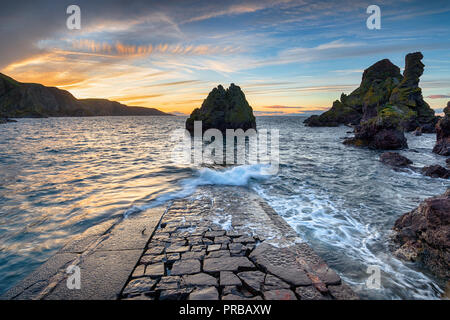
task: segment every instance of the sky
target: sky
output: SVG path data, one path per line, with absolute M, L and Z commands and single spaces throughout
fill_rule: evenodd
M 0 72 L 23 82 L 33 82 L 68 90 L 77 98 L 105 98 L 136 106 L 153 107 L 168 112 L 187 114 L 199 106 L 213 87 L 234 83 L 242 88 L 256 115 L 305 114 L 318 113 L 329 108 L 342 92 L 349 94 L 359 85 L 363 70 L 379 60 L 387 58 L 403 70 L 405 54 L 420 50 L 424 55 L 425 71 L 420 83 L 426 101 L 439 113 L 450 99 L 450 0 L 430 0 L 426 1 L 404 0 L 389 1 L 379 0 L 364 1 L 360 0 L 323 1 L 314 0 L 184 1 L 113 0 L 81 1 L 28 1 L 2 1 L 0 15 Z M 77 4 L 81 10 L 81 30 L 69 30 L 66 25 L 68 5 Z M 378 5 L 381 10 L 381 29 L 369 30 L 366 25 L 368 5 Z

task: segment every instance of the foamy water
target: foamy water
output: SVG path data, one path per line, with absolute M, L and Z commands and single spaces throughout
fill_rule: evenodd
M 194 193 L 199 186 L 212 185 L 245 186 L 249 185 L 250 180 L 264 180 L 269 178 L 270 176 L 266 174 L 267 165 L 261 164 L 254 164 L 252 165 L 242 165 L 223 170 L 216 170 L 208 168 L 203 168 L 196 170 L 193 178 L 189 178 L 182 180 L 179 184 L 181 188 L 174 192 L 169 192 L 159 196 L 149 203 L 141 206 L 134 206 L 124 212 L 124 217 L 128 217 L 129 215 L 138 213 L 153 207 L 159 206 L 171 200 L 188 197 Z
M 349 128 L 305 128 L 300 117 L 259 117 L 256 122 L 259 128 L 276 128 L 280 130 L 280 172 L 268 177 L 262 165 L 237 166 L 225 169 L 199 168 L 174 164 L 168 155 L 174 147 L 168 138 L 170 131 L 182 127 L 185 119 L 176 117 L 100 117 L 95 118 L 25 119 L 3 126 L 4 132 L 0 141 L 0 294 L 41 264 L 59 249 L 69 237 L 107 219 L 136 214 L 151 207 L 193 194 L 199 186 L 214 185 L 248 186 L 264 198 L 298 233 L 300 237 L 310 243 L 316 252 L 365 298 L 439 298 L 443 284 L 417 265 L 400 261 L 392 256 L 389 239 L 394 221 L 403 213 L 415 207 L 425 198 L 444 192 L 449 181 L 428 178 L 414 173 L 395 172 L 379 163 L 380 152 L 343 146 L 341 142 Z M 401 152 L 420 166 L 438 163 L 443 164 L 444 159 L 431 153 L 435 135 L 425 135 L 418 137 L 408 135 L 410 150 Z M 369 289 L 365 286 L 368 265 L 381 268 L 381 290 Z M 221 222 L 225 227 L 227 220 L 222 216 Z

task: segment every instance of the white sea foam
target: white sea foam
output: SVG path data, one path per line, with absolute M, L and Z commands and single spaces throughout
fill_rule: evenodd
M 155 207 L 159 206 L 167 202 L 172 200 L 186 197 L 194 193 L 199 186 L 212 185 L 247 186 L 252 179 L 263 180 L 271 177 L 267 173 L 268 165 L 260 164 L 256 164 L 252 165 L 242 165 L 223 170 L 216 170 L 208 168 L 203 168 L 197 171 L 196 176 L 181 181 L 181 190 L 166 193 L 159 196 L 148 204 L 137 206 L 133 206 L 124 212 L 124 217 Z
M 231 215 L 221 216 L 218 215 L 212 219 L 212 222 L 217 225 L 223 230 L 229 231 L 232 230 L 232 217 Z
M 284 220 L 298 232 L 303 233 L 299 230 L 308 230 L 312 233 L 309 237 L 319 240 L 347 255 L 349 260 L 353 259 L 363 266 L 378 266 L 383 274 L 382 285 L 379 293 L 392 289 L 383 286 L 388 277 L 389 280 L 386 284 L 390 286 L 394 284 L 400 287 L 407 288 L 411 291 L 414 298 L 421 299 L 435 299 L 434 291 L 440 292 L 440 289 L 432 285 L 433 281 L 424 274 L 410 268 L 390 254 L 374 254 L 370 246 L 384 240 L 378 231 L 370 224 L 365 225 L 353 217 L 356 215 L 346 211 L 343 205 L 336 200 L 332 201 L 324 194 L 319 194 L 309 190 L 302 190 L 303 201 L 298 195 L 286 198 L 275 196 L 260 186 L 254 186 L 255 191 L 262 197 L 267 200 L 272 207 L 283 216 Z M 365 283 L 366 278 L 362 277 L 357 280 L 342 274 L 340 275 L 360 293 L 368 293 Z

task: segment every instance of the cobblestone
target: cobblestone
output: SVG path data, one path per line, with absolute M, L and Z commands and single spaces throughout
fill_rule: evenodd
M 357 297 L 348 285 L 343 284 L 339 276 L 322 261 L 307 244 L 298 240 L 296 233 L 266 205 L 261 204 L 260 198 L 247 195 L 239 200 L 240 195 L 235 193 L 235 189 L 224 187 L 226 194 L 219 190 L 217 194 L 212 191 L 208 196 L 176 200 L 167 211 L 139 263 L 123 290 L 122 299 L 197 300 L 263 300 L 352 299 Z M 253 226 L 260 220 L 260 226 L 256 230 L 246 227 L 251 221 Z M 242 205 L 245 200 L 250 202 L 247 212 Z M 237 199 L 232 204 L 228 203 L 229 199 Z M 210 201 L 210 197 L 215 197 L 215 202 Z

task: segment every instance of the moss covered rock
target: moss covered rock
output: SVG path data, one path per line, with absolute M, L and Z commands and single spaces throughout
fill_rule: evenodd
M 405 58 L 405 69 L 403 75 L 399 74 L 401 70 L 387 59 L 379 61 L 364 71 L 360 86 L 348 96 L 342 93 L 340 101 L 335 101 L 332 108 L 321 115 L 308 118 L 305 122 L 307 126 L 336 126 L 340 124 L 355 124 L 355 119 L 358 125 L 355 131 L 355 138 L 347 139 L 344 143 L 360 146 L 367 146 L 379 149 L 400 149 L 407 146 L 403 131 L 412 131 L 418 128 L 423 132 L 433 132 L 438 118 L 434 116 L 434 111 L 423 99 L 422 92 L 419 86 L 420 77 L 423 73 L 425 67 L 421 61 L 424 56 L 419 52 L 408 54 Z M 386 142 L 380 141 L 384 138 L 388 140 Z
M 341 124 L 358 124 L 362 121 L 365 121 L 377 115 L 377 110 L 385 105 L 389 100 L 390 95 L 393 89 L 399 84 L 402 79 L 399 68 L 393 64 L 388 59 L 384 59 L 376 63 L 364 71 L 360 86 L 349 95 L 342 94 L 340 100 L 336 100 L 333 104 L 332 108 L 319 116 L 312 116 L 305 120 L 306 125 L 311 126 L 337 126 Z
M 389 103 L 400 108 L 407 108 L 415 112 L 415 115 L 403 124 L 407 131 L 414 130 L 416 127 L 433 121 L 435 117 L 434 110 L 423 100 L 422 91 L 419 85 L 420 77 L 424 71 L 424 64 L 420 61 L 424 58 L 421 52 L 409 53 L 405 58 L 405 68 L 403 76 L 403 79 L 397 87 L 393 90 L 389 100 Z
M 359 126 L 355 127 L 355 136 L 344 141 L 345 144 L 357 146 L 364 146 L 375 149 L 390 150 L 395 150 L 407 148 L 407 141 L 402 130 L 401 129 L 400 124 L 402 120 L 402 115 L 391 106 L 381 109 L 377 116 L 366 121 L 361 122 Z
M 243 92 L 240 87 L 233 84 L 231 84 L 229 88 L 225 90 L 222 85 L 220 85 L 212 90 L 202 104 L 201 108 L 197 108 L 192 112 L 190 116 L 186 121 L 186 129 L 193 134 L 195 121 L 202 121 L 202 127 L 203 131 L 211 128 L 220 129 L 223 133 L 227 129 L 241 129 L 246 130 L 251 128 L 256 129 L 256 121 L 251 107 L 247 101 Z
M 335 100 L 333 104 L 332 108 L 326 112 L 319 116 L 314 115 L 305 120 L 305 123 L 309 126 L 337 126 L 341 124 L 352 124 L 359 123 L 361 116 L 360 112 L 359 112 L 338 100 Z

